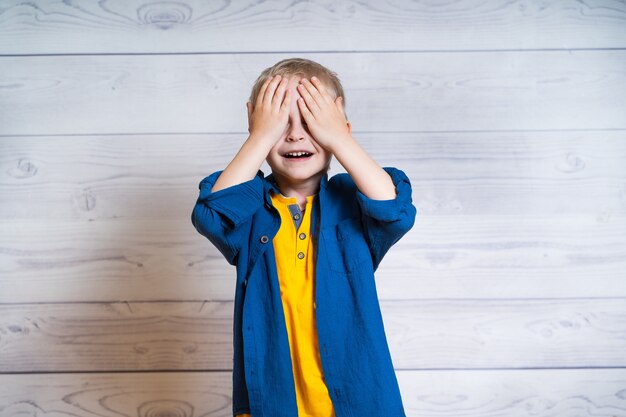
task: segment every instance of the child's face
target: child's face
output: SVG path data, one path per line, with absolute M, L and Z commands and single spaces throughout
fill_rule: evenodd
M 330 163 L 332 154 L 316 142 L 307 128 L 305 121 L 298 107 L 297 100 L 300 96 L 297 86 L 301 77 L 290 75 L 287 88 L 291 91 L 291 98 L 289 120 L 283 136 L 270 151 L 266 160 L 270 166 L 275 177 L 283 178 L 291 182 L 300 182 L 311 178 L 321 173 L 321 177 Z M 289 158 L 284 156 L 285 153 L 300 150 L 310 152 L 311 156 L 303 158 Z

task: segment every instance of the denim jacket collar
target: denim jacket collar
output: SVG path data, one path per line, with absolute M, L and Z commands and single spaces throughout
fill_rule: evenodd
M 326 192 L 328 185 L 328 171 L 320 178 L 320 185 L 317 197 L 313 206 L 312 217 L 312 223 L 314 231 L 312 233 L 317 236 L 321 227 L 325 225 L 326 221 L 320 214 L 322 210 L 320 206 L 326 203 Z M 265 206 L 269 208 L 273 206 L 271 201 L 270 190 L 274 191 L 276 193 L 280 192 L 274 176 L 272 172 L 265 178 L 264 185 L 264 193 L 263 197 Z M 257 176 L 264 178 L 263 173 L 259 168 Z
M 259 169 L 256 175 L 267 180 L 264 183 L 264 198 L 266 204 L 271 204 L 271 198 L 269 193 L 270 189 L 276 193 L 280 192 L 273 173 L 271 173 L 265 177 L 263 171 Z M 324 192 L 327 187 L 328 183 L 328 171 L 320 178 L 320 194 Z

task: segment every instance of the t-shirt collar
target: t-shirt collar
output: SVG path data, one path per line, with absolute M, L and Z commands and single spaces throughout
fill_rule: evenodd
M 276 193 L 280 193 L 280 189 L 279 189 L 274 177 L 273 173 L 268 174 L 270 175 L 265 176 L 262 170 L 259 169 L 257 175 L 262 178 L 265 178 L 264 185 L 264 195 L 265 201 L 268 206 L 271 206 L 271 201 L 270 190 L 272 190 Z M 325 191 L 327 187 L 328 183 L 328 171 L 320 178 L 320 191 Z

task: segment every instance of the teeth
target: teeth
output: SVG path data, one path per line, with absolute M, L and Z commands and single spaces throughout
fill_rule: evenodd
M 308 155 L 310 153 L 306 152 L 290 152 L 285 155 L 294 156 L 300 156 L 306 154 Z

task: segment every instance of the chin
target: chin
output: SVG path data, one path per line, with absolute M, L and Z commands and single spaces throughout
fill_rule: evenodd
M 284 175 L 289 178 L 295 180 L 306 180 L 314 176 L 318 171 L 307 169 L 294 170 L 292 169 L 293 170 L 288 170 L 284 171 Z
M 288 179 L 298 181 L 302 181 L 307 180 L 314 176 L 324 172 L 324 167 L 311 168 L 313 167 L 301 167 L 295 168 L 285 167 L 287 168 L 281 166 L 278 170 L 279 175 Z M 276 173 L 277 171 L 274 166 L 270 166 L 272 172 Z

